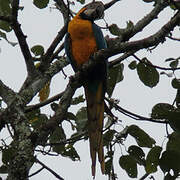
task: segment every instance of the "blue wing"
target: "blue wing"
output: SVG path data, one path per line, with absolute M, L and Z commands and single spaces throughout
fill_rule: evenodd
M 94 22 L 92 25 L 93 30 L 97 45 L 99 51 L 101 49 L 106 49 L 107 47 L 107 45 L 102 32 L 99 26 L 97 26 Z

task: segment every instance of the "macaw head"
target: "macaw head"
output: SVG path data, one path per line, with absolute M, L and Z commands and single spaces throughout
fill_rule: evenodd
M 100 19 L 102 19 L 104 16 L 104 9 L 105 11 L 104 4 L 102 2 L 98 1 L 97 2 L 93 2 L 86 5 L 81 9 L 83 10 L 79 15 L 82 19 L 91 20 L 89 21 L 94 21 Z

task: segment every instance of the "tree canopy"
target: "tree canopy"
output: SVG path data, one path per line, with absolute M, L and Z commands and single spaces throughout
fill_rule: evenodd
M 139 0 L 143 4 L 151 7 L 151 11 L 144 14 L 137 22 L 127 19 L 125 28 L 118 24 L 118 19 L 121 19 L 121 13 L 117 12 L 117 22 L 112 22 L 110 13 L 108 21 L 100 25 L 104 33 L 108 47 L 93 54 L 88 62 L 82 66 L 82 70 L 67 78 L 66 69 L 69 65 L 64 52 L 64 37 L 67 31 L 67 24 L 77 11 L 76 6 L 81 7 L 88 1 L 82 0 L 71 1 L 59 0 L 33 0 L 32 5 L 39 10 L 39 14 L 43 13 L 43 10 L 48 8 L 52 11 L 58 11 L 61 26 L 49 45 L 45 46 L 34 40 L 34 45 L 30 44 L 27 39 L 34 34 L 26 34 L 23 22 L 31 23 L 33 29 L 38 30 L 32 20 L 22 19 L 21 14 L 26 8 L 20 0 L 0 0 L 0 39 L 21 54 L 21 60 L 25 65 L 26 74 L 20 88 L 16 90 L 0 77 L 0 125 L 1 141 L 0 150 L 2 154 L 2 165 L 0 169 L 0 174 L 7 174 L 7 180 L 22 180 L 35 177 L 39 172 L 45 169 L 54 175 L 54 179 L 64 179 L 64 177 L 39 159 L 37 153 L 52 156 L 61 156 L 69 158 L 73 161 L 79 161 L 84 158 L 78 152 L 76 145 L 79 141 L 88 139 L 86 105 L 83 93 L 76 93 L 77 89 L 81 87 L 85 77 L 91 69 L 97 65 L 103 59 L 109 59 L 108 86 L 105 100 L 106 106 L 103 134 L 105 153 L 105 175 L 110 180 L 114 180 L 120 178 L 123 171 L 127 173 L 127 178 L 137 178 L 142 180 L 148 178 L 155 179 L 153 173 L 162 172 L 164 180 L 170 180 L 177 179 L 180 175 L 180 93 L 179 64 L 180 56 L 168 56 L 164 58 L 163 52 L 159 48 L 168 47 L 170 53 L 174 47 L 179 46 L 180 6 L 180 0 Z M 122 98 L 121 86 L 127 84 L 126 77 L 131 76 L 133 72 L 133 86 L 143 86 L 151 90 L 157 88 L 163 94 L 170 96 L 172 101 L 159 101 L 151 107 L 151 111 L 144 115 L 123 107 L 121 103 L 123 98 L 131 105 L 130 94 Z M 147 127 L 151 124 L 164 127 L 164 140 L 159 143 L 154 135 L 153 129 L 146 131 L 142 124 L 146 122 Z M 109 12 L 117 5 L 121 4 L 123 0 L 111 0 L 104 2 L 105 12 Z M 153 22 L 159 22 L 160 13 L 164 13 L 167 9 L 172 12 L 161 24 L 155 25 L 159 28 L 155 31 Z M 135 107 L 143 101 L 148 104 L 150 100 L 143 96 L 131 106 Z M 36 163 L 42 167 L 35 172 L 30 174 L 31 168 Z M 60 86 L 59 90 L 51 96 L 52 86 Z M 150 57 L 155 53 L 161 62 L 153 61 Z M 61 82 L 53 82 L 58 73 L 62 77 Z M 160 87 L 161 80 L 168 82 L 165 87 Z M 132 89 L 127 90 L 135 97 L 137 93 Z M 175 94 L 168 94 L 167 89 L 174 89 Z M 5 48 L 1 47 L 1 53 L 6 52 Z M 146 27 L 151 35 L 146 35 Z M 10 64 L 6 71 L 10 74 Z M 8 53 L 6 58 L 12 58 Z M 49 34 L 45 29 L 43 33 Z M 157 98 L 153 95 L 150 99 Z M 124 121 L 124 116 L 129 122 Z M 23 71 L 17 67 L 17 71 Z M 16 77 L 12 80 L 16 83 Z M 65 122 L 70 126 L 64 126 Z M 33 100 L 38 98 L 39 102 Z M 5 57 L 1 62 L 6 61 Z M 12 60 L 17 60 L 14 56 Z M 118 167 L 113 164 L 118 163 Z M 8 135 L 4 133 L 5 129 Z

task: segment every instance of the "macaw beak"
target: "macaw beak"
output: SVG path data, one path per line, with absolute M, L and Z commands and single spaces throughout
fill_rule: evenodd
M 102 19 L 104 16 L 104 10 L 105 10 L 104 6 L 102 2 L 94 2 L 87 4 L 84 8 L 85 10 L 80 14 L 81 18 L 86 19 L 92 21 L 99 20 L 97 19 Z

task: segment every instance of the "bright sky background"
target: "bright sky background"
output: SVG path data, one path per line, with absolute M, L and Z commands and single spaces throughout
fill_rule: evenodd
M 171 80 L 167 76 L 163 75 L 160 78 L 160 83 L 153 89 L 146 87 L 140 82 L 136 71 L 129 70 L 127 66 L 134 58 L 130 57 L 125 62 L 124 80 L 118 84 L 114 92 L 113 97 L 119 99 L 121 106 L 135 113 L 146 116 L 150 116 L 151 109 L 156 103 L 163 102 L 172 103 L 175 97 L 176 91 L 170 86 Z M 33 5 L 32 1 L 23 0 L 20 5 L 24 6 L 24 10 L 19 12 L 19 20 L 22 26 L 23 31 L 27 36 L 27 40 L 30 47 L 40 44 L 47 48 L 55 37 L 62 26 L 63 20 L 59 11 L 52 8 L 54 2 L 51 0 L 48 8 L 40 10 Z M 81 162 L 72 162 L 69 158 L 43 156 L 38 153 L 38 158 L 66 180 L 91 180 L 91 162 L 89 152 L 89 146 L 88 142 L 81 141 L 76 144 L 76 148 L 81 158 Z M 14 48 L 5 41 L 1 39 L 0 44 L 1 53 L 0 54 L 0 79 L 7 85 L 16 91 L 18 91 L 26 77 L 26 71 L 25 64 L 18 45 Z M 105 12 L 105 18 L 108 24 L 116 23 L 121 28 L 125 27 L 128 20 L 130 20 L 135 23 L 147 14 L 153 8 L 152 3 L 145 3 L 141 0 L 122 0 Z M 173 57 L 175 58 L 179 56 L 179 44 L 168 39 L 165 44 L 159 46 L 154 50 L 152 54 L 144 50 L 136 54 L 141 58 L 146 56 L 153 63 L 157 65 L 164 66 L 168 65 L 164 61 L 166 58 Z M 128 118 L 118 113 L 118 117 L 122 120 L 122 126 L 130 125 L 136 123 L 153 137 L 157 140 L 157 145 L 161 146 L 166 134 L 164 125 L 154 124 L 150 122 L 138 122 Z M 141 33 L 135 36 L 133 39 L 139 39 L 151 35 L 161 28 L 160 27 L 170 19 L 174 12 L 167 7 L 166 10 L 151 24 Z M 51 85 L 51 96 L 63 91 L 68 81 L 64 79 L 62 73 L 58 73 L 54 78 Z M 119 179 L 127 180 L 130 179 L 123 170 L 119 167 L 118 163 L 121 152 L 121 148 L 116 145 L 116 154 L 114 159 L 115 167 L 115 171 L 118 175 Z M 47 171 L 45 170 L 33 177 L 29 180 L 37 180 L 41 179 L 52 180 L 57 179 Z M 100 174 L 99 163 L 97 163 L 97 180 L 107 180 L 107 177 Z M 129 144 L 130 145 L 136 144 L 132 138 L 128 137 L 128 141 L 124 143 L 128 149 Z M 65 73 L 69 76 L 73 73 L 70 67 L 65 68 Z M 10 41 L 17 41 L 12 32 L 8 37 Z M 162 173 L 154 174 L 155 179 L 162 179 Z M 79 3 L 75 3 L 78 5 L 73 9 L 77 12 L 82 7 Z M 35 166 L 32 168 L 31 173 L 35 172 L 40 166 Z M 144 171 L 140 171 L 138 178 L 142 177 L 145 173 Z M 83 93 L 82 88 L 75 93 L 78 94 Z M 7 137 L 4 130 L 0 135 Z M 97 23 L 106 26 L 102 20 Z M 70 126 L 66 123 L 65 128 L 69 130 Z M 72 111 L 77 111 L 77 107 L 72 107 Z M 118 128 L 119 132 L 123 129 L 121 125 Z M 38 98 L 35 98 L 33 103 L 37 103 Z M 103 34 L 109 34 L 105 29 Z M 48 106 L 43 110 L 47 112 Z M 125 148 L 122 145 L 123 153 Z M 110 1 L 104 1 L 105 3 Z

